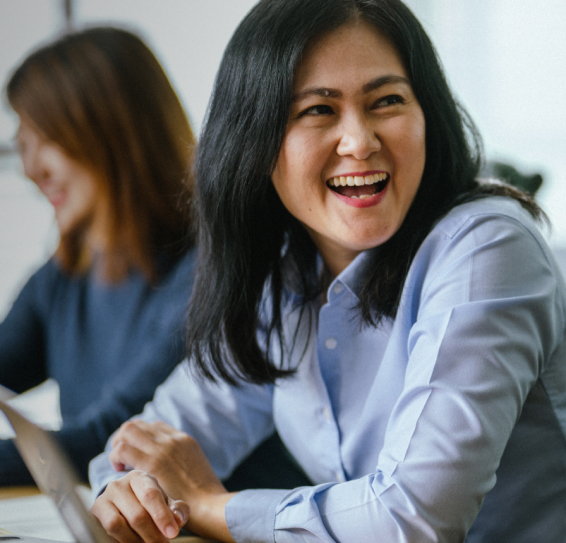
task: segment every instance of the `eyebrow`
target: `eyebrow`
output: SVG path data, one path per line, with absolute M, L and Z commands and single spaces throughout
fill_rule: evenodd
M 365 84 L 362 88 L 364 94 L 372 91 L 378 88 L 387 84 L 401 84 L 406 86 L 410 88 L 412 87 L 410 81 L 406 78 L 402 76 L 394 75 L 387 75 L 376 78 L 369 82 Z
M 375 78 L 362 86 L 362 93 L 366 94 L 387 84 L 401 84 L 411 88 L 411 85 L 408 79 L 402 76 L 394 75 L 386 75 Z M 342 96 L 342 92 L 336 89 L 321 87 L 323 88 L 308 88 L 294 94 L 292 98 L 292 102 L 296 102 L 304 99 L 310 96 L 316 96 L 330 98 L 339 98 Z

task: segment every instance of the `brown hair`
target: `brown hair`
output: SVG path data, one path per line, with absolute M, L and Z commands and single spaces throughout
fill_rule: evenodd
M 48 139 L 59 145 L 67 155 L 91 169 L 96 177 L 98 199 L 93 220 L 88 224 L 79 225 L 61 237 L 56 254 L 65 270 L 71 273 L 81 273 L 92 264 L 93 256 L 84 242 L 85 233 L 94 224 L 100 229 L 104 241 L 102 271 L 108 281 L 120 281 L 133 268 L 140 270 L 151 280 L 156 280 L 160 272 L 156 263 L 163 254 L 175 257 L 192 242 L 189 237 L 188 200 L 192 197 L 193 183 L 191 168 L 195 140 L 182 106 L 159 62 L 140 38 L 125 30 L 100 26 L 67 35 L 31 54 L 14 72 L 7 85 L 7 97 L 14 110 L 33 124 Z

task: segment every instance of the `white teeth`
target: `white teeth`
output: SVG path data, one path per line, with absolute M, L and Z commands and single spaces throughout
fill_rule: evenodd
M 364 195 L 356 196 L 358 195 L 354 195 L 349 198 L 356 199 L 365 199 L 370 198 L 373 196 L 371 195 Z
M 340 186 L 354 186 L 371 185 L 384 180 L 389 176 L 384 172 L 366 176 L 340 176 L 329 179 L 329 185 L 337 187 Z

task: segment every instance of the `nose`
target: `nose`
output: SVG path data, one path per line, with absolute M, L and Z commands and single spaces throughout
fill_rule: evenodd
M 373 153 L 381 150 L 381 142 L 370 122 L 361 116 L 357 116 L 344 121 L 342 128 L 342 132 L 336 150 L 340 156 L 351 156 L 359 160 L 365 160 Z
M 36 183 L 38 183 L 45 178 L 49 176 L 45 162 L 42 158 L 42 153 L 41 146 L 37 145 L 28 145 L 20 154 L 25 175 L 30 179 Z

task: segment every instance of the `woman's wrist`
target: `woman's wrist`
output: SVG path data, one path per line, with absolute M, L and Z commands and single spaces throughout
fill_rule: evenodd
M 189 518 L 186 527 L 201 536 L 229 543 L 235 543 L 231 535 L 226 522 L 225 511 L 226 504 L 238 493 L 221 492 L 223 493 L 212 494 L 204 498 L 196 500 L 194 498 L 188 501 L 190 509 Z

